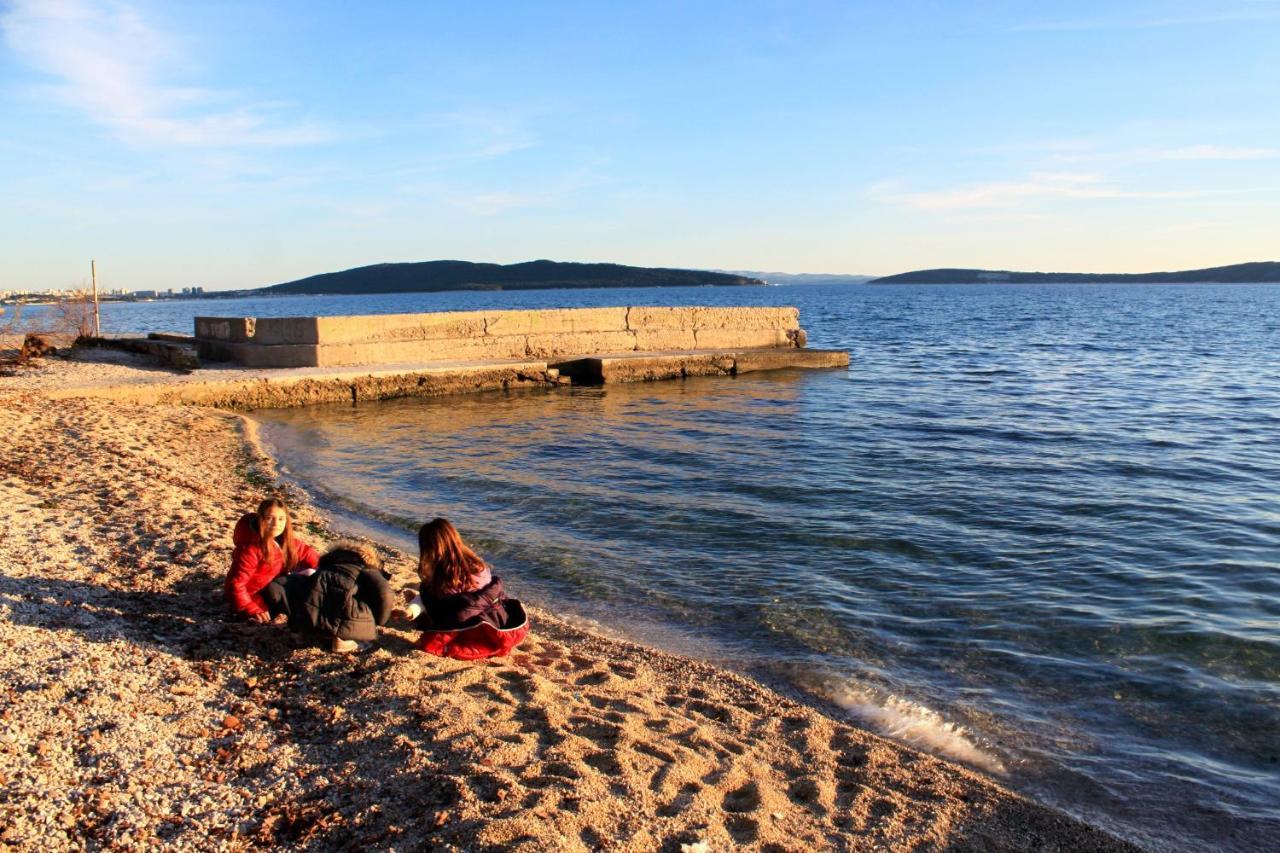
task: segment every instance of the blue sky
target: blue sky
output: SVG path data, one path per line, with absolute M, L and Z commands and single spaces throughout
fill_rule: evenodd
M 506 262 L 543 258 L 685 267 L 883 274 L 939 266 L 1088 271 L 1147 271 L 1280 259 L 1280 0 L 1139 3 L 891 2 L 406 3 L 62 2 L 0 3 L 0 289 L 81 286 L 95 257 L 105 287 L 252 287 L 375 262 L 446 258 Z

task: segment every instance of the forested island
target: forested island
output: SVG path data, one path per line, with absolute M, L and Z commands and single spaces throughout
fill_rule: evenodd
M 449 260 L 376 264 L 338 272 L 326 273 L 258 289 L 255 294 L 304 294 L 313 295 L 424 292 L 472 290 L 518 290 L 564 288 L 610 288 L 708 286 L 764 286 L 764 281 L 746 276 L 705 271 L 659 268 L 646 268 L 604 263 L 577 263 L 540 260 L 506 265 Z
M 1280 283 L 1280 262 L 1252 262 L 1219 267 L 1184 271 L 1133 274 L 1085 273 L 1058 273 L 1002 271 L 971 269 L 933 269 L 916 271 L 873 279 L 871 284 L 894 284 L 903 283 L 926 284 L 1009 283 L 1015 284 L 1036 283 Z

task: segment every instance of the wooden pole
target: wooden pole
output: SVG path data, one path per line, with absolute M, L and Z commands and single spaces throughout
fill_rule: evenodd
M 101 337 L 98 292 L 96 272 L 96 260 L 91 260 L 91 272 L 93 292 L 94 320 L 94 337 Z

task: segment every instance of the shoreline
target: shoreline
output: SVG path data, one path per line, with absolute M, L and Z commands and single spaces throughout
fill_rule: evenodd
M 700 663 L 746 678 L 825 715 L 864 727 L 876 735 L 985 775 L 1003 785 L 1007 769 L 1002 758 L 963 728 L 958 730 L 937 711 L 887 691 L 882 694 L 862 690 L 849 693 L 844 703 L 829 689 L 830 673 L 815 670 L 798 679 L 781 674 L 768 658 L 742 657 L 742 652 L 719 638 L 687 625 L 662 622 L 657 614 L 629 609 L 623 625 L 610 621 L 614 605 L 602 606 L 579 597 L 555 613 L 557 620 L 584 632 Z M 341 538 L 372 541 L 392 552 L 409 555 L 416 547 L 414 532 L 376 515 L 367 515 L 295 475 L 283 471 L 262 434 L 264 425 L 250 413 L 236 412 L 246 427 L 246 439 L 277 481 L 306 496 L 311 507 L 327 517 Z M 554 592 L 517 575 L 512 576 L 527 605 L 546 613 Z
M 348 844 L 461 849 L 670 849 L 705 841 L 710 849 L 1136 849 L 1125 842 L 1008 791 L 982 774 L 889 741 L 739 674 L 573 626 L 537 608 L 531 638 L 509 658 L 473 664 L 427 657 L 410 646 L 417 633 L 393 623 L 378 648 L 357 656 L 331 655 L 275 629 L 229 623 L 222 618 L 221 581 L 230 551 L 230 524 L 265 493 L 284 490 L 306 539 L 319 547 L 333 533 L 306 494 L 281 483 L 248 418 L 223 411 L 47 396 L 64 364 L 47 362 L 34 383 L 0 378 L 0 424 L 14 445 L 0 465 L 1 515 L 7 534 L 0 546 L 0 638 L 6 650 L 0 705 L 0 823 L 8 826 L 0 840 L 13 844 L 235 847 L 268 843 L 338 847 Z M 414 581 L 409 555 L 383 547 L 397 591 Z

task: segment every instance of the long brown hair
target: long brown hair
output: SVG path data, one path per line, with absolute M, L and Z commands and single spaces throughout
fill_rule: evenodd
M 487 567 L 486 562 L 464 543 L 455 527 L 446 519 L 436 518 L 420 527 L 419 534 L 420 557 L 419 564 L 419 573 L 424 591 L 437 596 L 452 591 L 465 588 L 467 579 L 484 571 Z
M 268 498 L 260 503 L 256 511 L 257 521 L 257 533 L 260 545 L 268 555 L 273 547 L 282 549 L 284 572 L 291 572 L 296 566 L 298 558 L 294 544 L 291 515 L 285 503 L 277 498 Z M 270 535 L 266 514 L 271 508 L 278 508 L 285 513 L 286 523 L 279 542 Z

